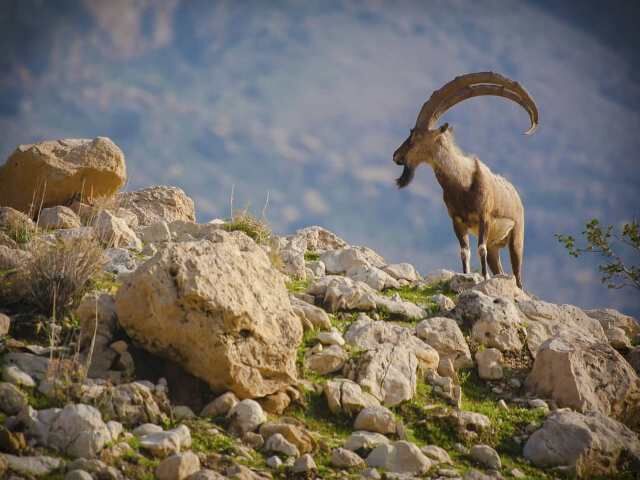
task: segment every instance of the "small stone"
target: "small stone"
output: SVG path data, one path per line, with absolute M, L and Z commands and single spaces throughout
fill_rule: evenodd
M 128 350 L 128 346 L 126 342 L 122 340 L 117 340 L 119 341 L 113 342 L 110 346 L 110 348 L 119 354 L 121 354 L 127 351 Z
M 190 430 L 185 425 L 181 425 L 174 429 L 156 433 L 152 433 L 140 438 L 140 447 L 145 450 L 149 451 L 153 455 L 157 457 L 164 457 L 178 453 L 183 449 L 191 446 L 191 439 Z
M 272 435 L 266 440 L 265 445 L 265 450 L 269 452 L 281 453 L 287 456 L 298 457 L 300 453 L 297 447 L 286 439 L 282 434 L 278 433 Z
M 349 357 L 346 351 L 338 345 L 333 344 L 327 347 L 318 352 L 313 354 L 306 359 L 306 366 L 311 370 L 321 375 L 325 375 L 331 373 L 336 372 L 342 369 Z
M 512 388 L 517 389 L 521 388 L 522 384 L 521 381 L 516 378 L 512 378 L 510 379 L 509 380 L 509 384 Z
M 65 475 L 64 480 L 92 480 L 93 478 L 91 474 L 83 470 L 72 470 Z
M 378 480 L 382 478 L 381 474 L 379 473 L 377 469 L 373 468 L 368 468 L 363 471 L 362 470 L 361 477 L 374 480 Z
M 265 442 L 263 437 L 260 434 L 252 432 L 247 432 L 242 438 L 243 443 L 256 450 L 262 448 Z
M 371 406 L 363 409 L 358 415 L 354 423 L 354 429 L 359 430 L 363 430 L 385 434 L 392 434 L 396 432 L 396 426 L 397 426 L 394 414 L 387 408 L 383 406 Z
M 10 328 L 11 324 L 11 320 L 10 317 L 2 313 L 0 313 L 0 337 L 2 337 L 8 335 Z
M 158 465 L 155 472 L 157 480 L 183 480 L 200 470 L 200 461 L 197 455 L 192 452 L 185 452 L 183 453 L 174 455 L 167 458 Z
M 228 413 L 239 401 L 235 394 L 231 392 L 226 392 L 215 399 L 204 407 L 200 414 L 201 417 L 209 417 L 226 416 Z
M 150 423 L 145 423 L 135 428 L 132 432 L 136 437 L 142 437 L 150 434 L 162 432 L 163 430 L 161 426 Z
M 544 400 L 535 398 L 537 399 L 532 399 L 528 400 L 528 406 L 532 409 L 541 409 L 546 413 L 550 412 L 549 411 L 549 407 L 547 403 Z
M 442 477 L 451 478 L 459 478 L 459 474 L 455 469 L 449 468 L 441 468 L 437 470 L 437 474 Z
M 509 408 L 504 399 L 500 399 L 497 405 L 499 409 L 504 410 L 509 410 Z
M 120 436 L 123 432 L 123 426 L 120 422 L 114 421 L 108 421 L 106 424 L 107 428 L 109 431 L 111 437 L 111 441 L 113 441 L 113 442 L 117 441 Z
M 2 377 L 5 381 L 15 385 L 22 386 L 29 388 L 32 388 L 36 386 L 36 383 L 32 377 L 28 374 L 15 365 L 8 365 L 3 367 L 2 372 Z
M 478 462 L 487 467 L 491 469 L 498 470 L 502 467 L 500 458 L 498 453 L 491 447 L 487 445 L 476 445 L 471 448 L 470 453 L 471 457 Z
M 344 448 L 337 448 L 332 451 L 331 460 L 332 466 L 339 468 L 362 468 L 365 464 L 364 460 L 358 455 L 352 451 Z
M 173 414 L 176 421 L 181 421 L 187 419 L 195 418 L 196 416 L 194 412 L 187 406 L 181 405 L 173 407 Z
M 522 471 L 517 468 L 513 468 L 510 472 L 511 476 L 512 476 L 515 478 L 526 478 L 526 475 Z
M 389 444 L 384 444 L 377 447 L 369 454 L 366 461 L 370 467 L 383 468 L 390 473 L 423 474 L 433 465 L 430 459 L 423 454 L 417 446 L 409 442 L 400 440 Z
M 317 466 L 313 458 L 310 454 L 305 454 L 298 458 L 295 462 L 292 468 L 293 473 L 306 473 L 314 471 L 317 471 Z
M 447 451 L 440 447 L 435 445 L 428 445 L 421 448 L 422 453 L 423 453 L 430 459 L 437 463 L 453 464 L 453 463 Z
M 503 376 L 503 369 L 501 364 L 503 360 L 503 356 L 501 351 L 495 348 L 489 348 L 477 352 L 475 358 L 478 365 L 478 370 L 480 378 L 490 380 L 500 380 Z
M 245 433 L 251 431 L 255 431 L 259 426 L 267 421 L 267 418 L 262 408 L 258 402 L 250 399 L 246 399 L 237 403 L 236 405 L 232 407 L 227 416 L 230 420 L 229 430 L 236 435 L 241 436 Z
M 275 469 L 279 469 L 283 464 L 282 460 L 278 457 L 278 456 L 274 455 L 267 458 L 266 463 L 269 468 Z
M 38 217 L 38 226 L 43 229 L 64 229 L 77 228 L 81 227 L 80 219 L 73 210 L 65 206 L 56 206 L 42 209 Z
M 371 450 L 381 444 L 390 443 L 390 440 L 385 436 L 379 433 L 364 431 L 354 431 L 346 441 L 343 447 L 351 451 L 366 450 Z
M 318 341 L 325 345 L 336 345 L 341 346 L 345 344 L 345 341 L 341 333 L 336 331 L 320 331 L 317 336 Z
M 10 470 L 18 474 L 30 477 L 36 477 L 48 475 L 62 467 L 63 463 L 61 459 L 47 456 L 18 456 L 7 454 L 0 454 L 0 455 L 7 463 Z
M 14 385 L 12 383 L 2 382 L 0 385 L 0 412 L 4 413 L 7 415 L 17 415 L 28 403 L 27 397 Z

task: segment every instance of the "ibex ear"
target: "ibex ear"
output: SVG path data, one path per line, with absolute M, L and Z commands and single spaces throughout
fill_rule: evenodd
M 442 134 L 449 130 L 449 125 L 448 123 L 444 123 L 439 129 L 440 133 Z

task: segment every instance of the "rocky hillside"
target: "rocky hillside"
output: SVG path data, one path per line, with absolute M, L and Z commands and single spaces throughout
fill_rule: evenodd
M 64 140 L 19 147 L 0 170 L 0 478 L 94 479 L 435 478 L 613 478 L 632 479 L 640 476 L 640 324 L 615 310 L 591 310 L 545 302 L 517 288 L 510 276 L 489 279 L 442 270 L 420 275 L 411 264 L 391 264 L 367 246 L 354 246 L 323 227 L 311 226 L 281 238 L 245 211 L 229 219 L 197 224 L 193 201 L 178 187 L 158 186 L 121 194 L 127 176 L 124 155 L 110 139 Z

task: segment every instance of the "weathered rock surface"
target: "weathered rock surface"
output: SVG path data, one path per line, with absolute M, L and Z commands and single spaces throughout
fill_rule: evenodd
M 375 290 L 380 291 L 387 288 L 397 288 L 400 286 L 397 280 L 381 269 L 372 266 L 358 265 L 346 271 L 345 275 L 353 280 L 365 283 Z
M 489 348 L 476 353 L 475 358 L 478 365 L 478 371 L 480 378 L 490 380 L 500 380 L 503 376 L 503 371 L 502 366 L 503 356 L 499 349 Z
M 336 250 L 327 251 L 320 254 L 320 259 L 325 265 L 327 274 L 342 274 L 355 267 L 364 266 L 370 266 L 378 268 L 383 268 L 386 264 L 383 258 L 372 250 L 366 247 L 356 247 L 347 247 Z
M 331 322 L 329 317 L 324 310 L 299 299 L 292 295 L 290 295 L 291 306 L 295 314 L 298 316 L 305 331 L 312 329 L 331 329 Z
M 75 213 L 75 212 L 68 207 L 62 206 L 56 206 L 43 209 L 38 217 L 38 227 L 45 229 L 62 229 L 77 228 L 81 226 L 80 219 Z
M 9 470 L 21 475 L 37 477 L 48 475 L 59 469 L 63 466 L 63 462 L 61 459 L 48 456 L 19 456 L 0 453 L 0 456 L 7 462 Z
M 0 384 L 0 412 L 1 412 L 7 415 L 15 415 L 23 409 L 28 404 L 27 397 L 16 387 L 12 383 L 2 382 Z
M 437 351 L 441 360 L 446 359 L 451 359 L 455 369 L 473 366 L 473 362 L 470 351 L 463 334 L 456 322 L 453 319 L 441 317 L 433 317 L 428 319 L 423 320 L 416 325 L 416 334 L 423 340 Z
M 96 456 L 108 442 L 112 440 L 110 432 L 97 409 L 91 406 L 82 404 L 69 404 L 63 409 L 56 408 L 38 411 L 33 410 L 29 407 L 20 412 L 19 418 L 21 423 L 25 426 L 30 435 L 40 444 L 56 450 L 74 458 L 91 458 Z
M 469 290 L 460 294 L 454 313 L 457 319 L 472 327 L 472 338 L 479 343 L 489 347 L 495 347 L 502 351 L 520 351 L 523 346 L 519 332 L 524 328 L 520 313 L 512 301 L 502 297 L 491 297 L 479 291 Z
M 535 358 L 539 349 L 543 342 L 557 334 L 564 332 L 581 334 L 598 342 L 607 342 L 607 338 L 599 322 L 586 314 L 580 309 L 571 305 L 558 305 L 538 300 L 518 300 L 517 305 L 524 317 L 526 323 L 527 337 L 526 342 L 530 352 Z
M 317 445 L 313 436 L 303 426 L 292 423 L 286 423 L 292 420 L 285 418 L 278 422 L 268 422 L 261 425 L 259 430 L 260 434 L 263 438 L 268 439 L 273 435 L 278 434 L 282 435 L 287 441 L 294 445 L 301 454 L 310 453 L 316 450 Z
M 334 233 L 320 226 L 310 226 L 296 231 L 294 237 L 304 238 L 306 245 L 306 250 L 314 252 L 323 252 L 329 250 L 336 250 L 347 246 L 347 243 L 341 238 Z
M 177 187 L 169 186 L 155 186 L 131 192 L 122 192 L 117 197 L 119 204 L 136 215 L 140 226 L 150 225 L 162 221 L 170 223 L 176 220 L 180 220 L 190 222 L 195 222 L 195 210 L 193 200 L 186 195 L 184 191 Z
M 594 309 L 584 311 L 589 317 L 594 318 L 599 321 L 610 342 L 614 348 L 629 347 L 633 341 L 640 340 L 640 323 L 633 317 L 625 315 L 618 311 L 613 309 Z M 625 333 L 621 339 L 619 334 L 620 330 Z
M 596 411 L 616 419 L 632 427 L 640 426 L 640 379 L 633 369 L 616 350 L 611 347 L 606 341 L 598 343 L 577 334 L 560 334 L 542 344 L 526 382 L 528 390 L 544 397 L 552 398 L 562 407 L 570 407 L 581 412 Z
M 415 336 L 412 329 L 388 322 L 384 321 L 374 321 L 365 314 L 360 314 L 355 322 L 351 324 L 344 337 L 346 342 L 351 345 L 363 350 L 368 350 L 375 349 L 384 344 L 389 344 L 401 347 L 412 351 L 420 362 L 420 366 L 424 369 L 437 369 L 440 358 L 436 349 Z
M 260 404 L 252 399 L 246 399 L 239 402 L 231 408 L 227 415 L 230 422 L 229 428 L 231 432 L 241 437 L 245 433 L 254 431 L 261 425 L 266 422 L 267 418 Z
M 45 207 L 65 204 L 81 194 L 84 198 L 108 197 L 114 194 L 124 185 L 127 176 L 124 156 L 121 150 L 107 137 L 98 137 L 94 139 L 71 139 L 46 141 L 30 145 L 20 145 L 10 156 L 5 164 L 0 167 L 0 205 L 9 206 L 26 213 L 37 210 L 41 203 Z M 36 205 L 32 207 L 34 200 Z
M 163 410 L 167 410 L 167 400 L 156 391 L 152 391 L 148 386 L 140 382 L 133 382 L 114 386 L 102 386 L 86 391 L 82 396 L 83 401 L 92 403 L 100 410 L 105 420 L 117 420 L 127 426 L 135 426 L 146 423 L 160 424 L 168 419 Z
M 383 270 L 388 274 L 397 280 L 404 280 L 408 282 L 415 282 L 420 278 L 414 266 L 408 263 L 400 263 L 396 264 L 391 264 L 384 267 Z
M 332 345 L 321 349 L 319 352 L 312 354 L 305 359 L 306 366 L 311 370 L 321 375 L 324 375 L 335 372 L 340 371 L 349 357 L 346 351 L 337 345 Z
M 590 478 L 600 475 L 610 475 L 627 469 L 630 462 L 633 468 L 640 468 L 640 441 L 635 433 L 620 423 L 597 412 L 583 414 L 567 410 L 562 410 L 553 413 L 548 417 L 542 427 L 531 435 L 524 448 L 523 455 L 536 466 L 545 468 L 558 467 L 569 467 L 579 478 Z
M 191 435 L 189 428 L 184 425 L 181 425 L 174 429 L 165 431 L 150 433 L 140 438 L 140 448 L 149 452 L 154 456 L 162 458 L 178 453 L 182 450 L 190 447 L 192 442 Z
M 354 429 L 358 430 L 362 430 L 384 434 L 392 434 L 396 433 L 397 425 L 394 414 L 388 409 L 382 406 L 372 406 L 364 408 L 357 416 L 354 423 Z
M 515 278 L 511 275 L 504 275 L 496 275 L 473 286 L 471 290 L 480 292 L 492 297 L 500 297 L 507 298 L 511 300 L 528 300 L 530 297 L 516 285 Z
M 127 225 L 126 221 L 116 216 L 108 210 L 103 210 L 95 217 L 94 225 L 95 232 L 101 243 L 107 247 L 125 247 L 140 250 L 142 247 L 142 243 L 133 230 Z
M 399 441 L 388 444 L 380 445 L 373 450 L 366 459 L 367 464 L 371 467 L 382 468 L 389 472 L 396 473 L 423 474 L 431 467 L 432 463 L 420 450 L 417 446 L 409 442 L 403 441 Z
M 390 443 L 389 438 L 384 435 L 379 433 L 362 430 L 363 431 L 354 431 L 345 442 L 344 448 L 353 451 L 369 451 L 382 444 L 386 444 Z
M 483 465 L 488 468 L 495 470 L 501 469 L 502 465 L 500 457 L 496 450 L 491 447 L 487 445 L 476 445 L 471 448 L 470 452 L 470 456 L 475 460 Z
M 183 480 L 200 470 L 200 461 L 197 455 L 192 452 L 185 452 L 171 456 L 163 460 L 157 467 L 155 472 L 157 480 Z
M 362 390 L 358 384 L 350 380 L 344 379 L 337 379 L 327 381 L 324 386 L 324 393 L 330 410 L 333 414 L 343 412 L 351 415 L 356 414 L 365 408 L 371 406 L 378 406 L 380 403 L 378 399 L 369 393 Z
M 358 455 L 352 451 L 344 448 L 337 448 L 332 451 L 330 461 L 333 467 L 342 468 L 348 469 L 353 468 L 360 468 L 364 467 L 365 463 L 363 459 Z
M 410 399 L 416 394 L 418 361 L 414 352 L 402 345 L 396 345 L 385 343 L 374 349 L 369 350 L 362 354 L 355 363 L 353 369 L 348 376 L 356 381 L 359 385 L 367 390 L 383 404 L 389 406 L 393 406 Z
M 232 390 L 239 398 L 252 398 L 265 396 L 285 388 L 296 381 L 296 349 L 302 337 L 302 328 L 291 307 L 283 276 L 273 268 L 269 259 L 262 249 L 241 232 L 218 232 L 217 242 L 206 240 L 173 244 L 153 257 L 128 278 L 117 294 L 116 304 L 119 321 L 129 335 L 150 351 L 174 360 L 194 375 L 208 382 L 214 390 Z
M 231 409 L 238 403 L 238 398 L 231 392 L 226 392 L 207 404 L 202 410 L 200 414 L 201 417 L 209 417 L 226 416 Z

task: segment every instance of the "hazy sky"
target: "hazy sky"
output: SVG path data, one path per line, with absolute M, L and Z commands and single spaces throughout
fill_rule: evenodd
M 125 150 L 130 174 L 129 189 L 161 183 L 179 185 L 196 200 L 200 221 L 229 214 L 229 193 L 234 185 L 236 205 L 250 204 L 259 213 L 269 191 L 268 219 L 281 234 L 315 222 L 336 231 L 350 242 L 370 245 L 392 261 L 411 261 L 424 273 L 435 268 L 459 268 L 457 245 L 432 172 L 422 166 L 409 190 L 396 191 L 392 182 L 399 172 L 390 157 L 414 123 L 419 108 L 433 90 L 460 73 L 493 69 L 521 82 L 534 97 L 540 109 L 540 129 L 532 138 L 521 135 L 527 127 L 527 115 L 516 105 L 497 98 L 477 98 L 455 108 L 442 119 L 450 123 L 461 146 L 510 179 L 520 191 L 526 208 L 525 286 L 545 299 L 587 306 L 614 306 L 640 315 L 637 290 L 610 292 L 600 285 L 594 262 L 572 260 L 554 239 L 554 233 L 578 233 L 585 222 L 594 216 L 615 224 L 638 216 L 640 97 L 637 20 L 640 9 L 635 2 L 579 2 L 520 2 L 516 1 L 322 2 L 99 1 L 15 1 L 4 1 L 0 7 L 0 152 L 4 159 L 18 144 L 49 138 L 109 136 Z

